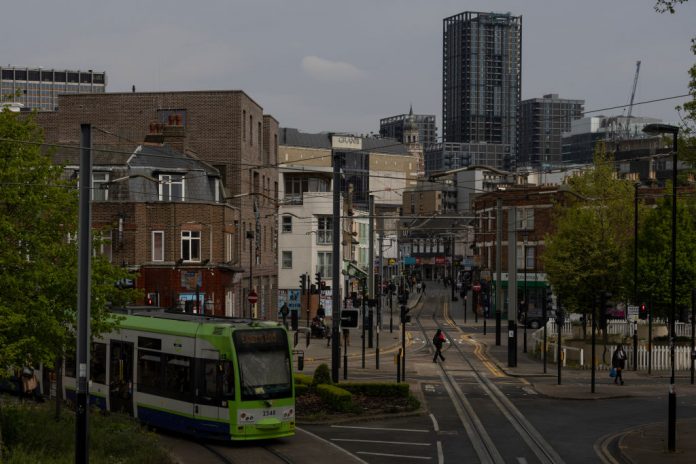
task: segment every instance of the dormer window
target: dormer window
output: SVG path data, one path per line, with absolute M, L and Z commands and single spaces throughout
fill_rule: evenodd
M 177 174 L 159 174 L 159 201 L 184 201 L 185 197 L 184 176 Z

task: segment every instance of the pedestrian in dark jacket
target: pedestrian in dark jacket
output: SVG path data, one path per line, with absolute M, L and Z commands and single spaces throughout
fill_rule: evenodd
M 433 344 L 435 348 L 435 354 L 433 359 L 433 363 L 437 363 L 438 355 L 442 361 L 446 361 L 441 352 L 442 346 L 446 339 L 444 333 L 442 333 L 441 329 L 437 329 L 437 330 L 433 338 Z
M 422 287 L 421 287 L 423 295 L 425 295 L 426 287 L 426 283 L 424 282 L 422 282 Z
M 626 354 L 621 344 L 619 344 L 614 352 L 612 356 L 612 366 L 616 371 L 616 375 L 614 379 L 614 383 L 617 384 L 624 385 L 624 381 L 622 377 L 622 372 L 625 367 L 626 359 Z

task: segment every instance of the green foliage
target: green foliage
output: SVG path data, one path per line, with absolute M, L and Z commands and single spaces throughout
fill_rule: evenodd
M 296 397 L 302 396 L 306 395 L 310 393 L 311 386 L 306 384 L 297 384 L 296 382 L 295 387 L 295 393 Z
M 626 277 L 622 270 L 630 269 L 633 243 L 633 203 L 634 187 L 630 181 L 615 179 L 613 160 L 605 154 L 604 147 L 600 146 L 595 156 L 594 168 L 568 181 L 570 192 L 554 208 L 556 230 L 546 237 L 546 246 L 543 259 L 548 278 L 556 294 L 560 296 L 567 310 L 581 311 L 591 305 L 599 291 L 609 291 L 616 297 L 625 296 L 627 291 Z
M 313 381 L 313 377 L 305 374 L 295 373 L 293 375 L 296 388 L 299 385 L 304 385 L 308 386 L 312 385 Z
M 348 391 L 335 385 L 319 384 L 316 388 L 317 393 L 326 405 L 333 410 L 343 412 L 348 411 L 352 409 L 352 394 Z
M 395 398 L 397 397 L 404 398 L 409 396 L 410 392 L 408 383 L 400 383 L 386 382 L 382 383 L 368 382 L 345 382 L 338 385 L 353 394 L 363 395 L 373 397 Z
M 676 4 L 682 4 L 687 2 L 689 0 L 656 0 L 656 3 L 654 7 L 655 11 L 661 13 L 668 12 L 674 14 L 676 10 L 675 9 Z
M 64 346 L 71 345 L 74 340 L 77 299 L 77 241 L 67 241 L 68 235 L 76 236 L 78 213 L 78 193 L 75 187 L 75 181 L 62 178 L 62 167 L 53 164 L 49 153 L 42 151 L 43 134 L 31 116 L 0 110 L 0 281 L 4 282 L 0 299 L 0 366 L 22 365 L 27 363 L 52 365 Z M 108 302 L 119 304 L 134 298 L 134 291 L 116 289 L 114 284 L 119 278 L 126 277 L 127 273 L 100 258 L 94 258 L 92 266 L 91 330 L 95 336 L 117 322 L 107 312 Z
M 329 385 L 333 384 L 333 381 L 331 375 L 330 369 L 328 365 L 322 362 L 316 369 L 313 378 L 312 385 L 316 386 L 320 384 L 324 384 Z
M 657 207 L 645 212 L 639 228 L 638 253 L 638 266 L 639 270 L 638 291 L 644 301 L 649 296 L 652 300 L 655 314 L 664 317 L 670 313 L 671 303 L 671 266 L 672 200 L 670 195 L 658 201 Z M 676 260 L 677 269 L 675 286 L 677 307 L 688 307 L 691 303 L 691 289 L 696 281 L 696 204 L 693 199 L 685 200 L 680 199 L 677 203 L 677 237 Z M 667 186 L 666 193 L 671 191 L 671 187 Z
M 67 464 L 74 462 L 74 439 L 75 423 L 73 414 L 64 414 L 59 421 L 55 420 L 49 403 L 39 405 L 30 403 L 3 402 L 0 412 L 0 424 L 5 447 L 4 460 L 6 464 L 28 463 Z M 94 412 L 89 418 L 90 450 L 90 462 L 97 463 L 150 464 L 171 464 L 172 461 L 167 452 L 160 446 L 158 437 L 154 434 L 146 431 L 131 418 L 117 414 L 105 416 Z

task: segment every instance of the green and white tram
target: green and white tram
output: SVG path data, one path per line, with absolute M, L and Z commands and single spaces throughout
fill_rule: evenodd
M 144 310 L 131 312 L 120 322 L 119 329 L 93 341 L 90 374 L 90 403 L 105 410 L 124 412 L 151 426 L 204 438 L 238 441 L 291 436 L 295 430 L 295 403 L 290 344 L 285 328 L 274 322 L 222 318 L 169 312 Z M 74 360 L 66 363 L 63 392 L 66 398 L 74 400 L 76 388 Z

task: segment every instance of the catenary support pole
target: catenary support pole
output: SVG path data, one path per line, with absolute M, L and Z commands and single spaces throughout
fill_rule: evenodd
M 91 124 L 81 124 L 79 184 L 80 182 L 79 197 L 78 288 L 77 353 L 77 368 L 76 417 L 75 460 L 76 464 L 85 464 L 89 462 L 88 404 L 89 388 L 88 382 L 89 376 L 90 307 L 91 297 L 91 252 L 92 248 L 91 231 L 91 198 L 92 176 L 92 157 Z
M 516 319 L 517 297 L 517 261 L 516 244 L 517 240 L 516 236 L 517 232 L 516 227 L 516 207 L 512 206 L 508 212 L 508 305 L 507 309 L 508 321 L 508 367 L 517 367 L 517 324 Z
M 496 327 L 495 346 L 501 346 L 501 325 L 503 302 L 502 277 L 502 246 L 503 224 L 502 203 L 502 199 L 498 198 L 496 201 L 496 278 L 495 282 L 496 287 L 495 322 Z
M 340 209 L 341 179 L 341 158 L 340 154 L 332 149 L 331 153 L 333 165 L 333 184 L 332 245 L 332 333 L 331 341 L 332 343 L 332 379 L 335 384 L 339 379 L 340 347 L 340 327 L 341 313 L 339 288 L 340 282 L 340 232 L 342 228 Z
M 375 300 L 375 286 L 374 259 L 375 255 L 374 250 L 375 239 L 374 214 L 375 214 L 374 195 L 369 195 L 369 208 L 368 231 L 369 240 L 368 247 L 368 297 L 371 302 Z M 373 349 L 374 329 L 374 307 L 371 303 L 368 308 L 369 314 L 368 321 L 369 325 L 368 330 L 368 347 Z

